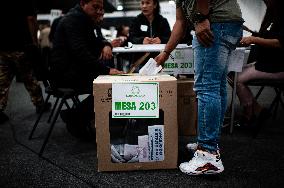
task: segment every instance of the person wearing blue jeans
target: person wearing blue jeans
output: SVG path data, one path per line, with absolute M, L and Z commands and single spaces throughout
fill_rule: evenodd
M 195 34 L 193 38 L 192 45 L 194 53 L 195 75 L 194 91 L 196 92 L 198 103 L 198 135 L 194 150 L 194 157 L 188 162 L 181 163 L 179 167 L 181 171 L 189 175 L 212 174 L 216 174 L 221 173 L 224 169 L 221 159 L 218 145 L 227 102 L 226 79 L 228 63 L 231 52 L 235 49 L 242 36 L 242 25 L 243 21 L 240 8 L 236 0 L 197 0 L 187 1 L 177 0 L 176 21 L 170 38 L 164 50 L 155 59 L 158 65 L 163 64 L 168 58 L 184 34 L 184 29 L 188 20 L 189 22 L 194 24 Z
M 229 58 L 231 51 L 235 49 L 237 43 L 240 39 L 242 35 L 242 23 L 213 23 L 211 26 L 211 30 L 214 36 L 214 43 L 209 47 L 205 47 L 199 43 L 197 37 L 194 37 L 192 46 L 194 51 L 195 73 L 194 77 L 195 81 L 194 90 L 196 93 L 198 101 L 198 144 L 202 146 L 205 149 L 211 151 L 216 151 L 219 138 L 220 131 L 227 105 L 227 99 L 226 80 Z

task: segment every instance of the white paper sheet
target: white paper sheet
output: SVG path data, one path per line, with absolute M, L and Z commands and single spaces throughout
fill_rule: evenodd
M 238 72 L 242 72 L 242 68 L 245 62 L 245 50 L 233 50 L 229 58 L 228 70 L 229 72 L 231 71 Z
M 157 62 L 152 58 L 150 58 L 146 64 L 139 70 L 139 74 L 142 75 L 156 75 L 162 68 L 162 66 L 161 65 L 157 67 L 156 64 L 157 66 Z

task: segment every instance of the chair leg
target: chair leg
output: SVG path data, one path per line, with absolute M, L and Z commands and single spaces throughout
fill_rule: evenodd
M 71 108 L 67 101 L 65 99 L 64 103 L 69 110 Z
M 283 111 L 284 109 L 284 103 L 281 97 L 281 94 L 280 96 L 280 100 L 279 98 L 280 102 L 281 106 L 282 104 Z M 284 93 L 283 90 L 282 93 Z
M 238 73 L 236 72 L 235 71 L 234 78 L 234 82 L 232 94 L 232 98 L 231 105 L 232 103 L 231 112 L 230 127 L 230 134 L 232 134 L 233 133 L 235 113 L 235 107 L 236 93 L 237 81 L 238 77 Z
M 259 90 L 255 97 L 255 99 L 256 101 L 262 92 L 264 88 L 264 86 L 262 86 Z
M 56 99 L 56 101 L 50 114 L 47 122 L 50 123 L 51 120 L 55 110 L 58 104 L 59 98 L 58 96 Z
M 76 99 L 76 100 L 78 104 L 82 101 L 79 100 L 79 97 L 77 95 L 73 97 Z
M 49 93 L 47 97 L 45 100 L 44 106 L 41 111 L 35 123 L 29 136 L 29 140 L 31 140 L 35 130 L 44 112 L 44 110 L 47 105 L 51 95 Z
M 46 136 L 42 146 L 40 150 L 39 155 L 41 157 L 44 151 L 46 145 L 53 129 L 59 115 L 64 103 L 66 102 L 66 97 L 63 97 L 61 100 L 61 101 L 58 108 L 57 109 L 55 115 L 51 124 L 48 132 Z
M 273 119 L 275 119 L 277 114 L 278 107 L 281 100 L 281 90 L 278 90 L 278 88 L 274 88 L 276 95 L 274 99 L 269 108 L 269 111 L 272 112 L 273 116 Z
M 73 102 L 73 104 L 75 107 L 79 105 L 80 102 L 79 99 L 75 96 L 71 98 Z
M 282 96 L 284 96 L 284 92 L 283 88 L 274 88 L 276 93 L 277 93 L 278 99 L 278 101 L 284 110 L 284 103 L 282 99 Z

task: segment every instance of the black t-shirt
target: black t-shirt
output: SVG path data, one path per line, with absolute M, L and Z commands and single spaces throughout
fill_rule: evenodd
M 32 43 L 32 39 L 31 34 L 29 30 L 27 19 L 28 16 L 36 16 L 35 8 L 33 0 L 15 0 L 11 1 L 1 1 L 0 12 L 1 33 L 0 36 L 0 50 L 6 51 L 7 50 L 23 50 L 25 46 Z
M 271 24 L 266 31 L 263 32 L 261 37 L 268 39 L 277 39 L 281 42 L 282 48 L 270 48 L 258 46 L 258 53 L 256 58 L 257 58 L 255 66 L 256 70 L 258 70 L 264 72 L 268 72 L 272 73 L 279 72 L 284 72 L 284 47 L 283 49 L 284 41 L 284 22 L 283 15 L 282 17 L 278 17 L 278 19 L 272 23 Z

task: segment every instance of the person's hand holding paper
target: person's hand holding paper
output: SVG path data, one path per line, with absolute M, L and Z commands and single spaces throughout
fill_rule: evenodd
M 157 66 L 157 62 L 152 58 L 150 58 L 146 64 L 139 70 L 139 74 L 142 75 L 155 75 L 162 70 L 162 66 L 161 65 Z

